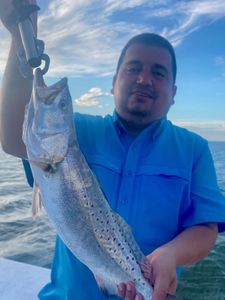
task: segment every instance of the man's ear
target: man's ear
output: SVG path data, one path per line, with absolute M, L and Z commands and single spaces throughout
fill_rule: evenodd
M 177 86 L 175 84 L 173 87 L 173 92 L 172 93 L 173 95 L 172 100 L 172 104 L 171 102 L 172 106 L 175 102 L 174 98 L 176 94 L 177 90 Z
M 111 94 L 114 95 L 114 88 L 116 80 L 116 75 L 114 75 L 113 78 L 111 92 Z
M 175 84 L 173 87 L 173 97 L 175 97 L 177 90 L 177 86 Z

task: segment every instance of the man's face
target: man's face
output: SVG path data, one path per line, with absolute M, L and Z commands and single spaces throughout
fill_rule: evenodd
M 162 118 L 166 115 L 170 107 L 174 102 L 174 97 L 176 93 L 176 87 L 173 82 L 172 67 L 172 59 L 170 53 L 164 48 L 156 46 L 149 46 L 141 44 L 132 44 L 127 50 L 122 63 L 117 74 L 114 77 L 112 92 L 114 96 L 116 110 L 120 117 L 128 122 L 129 122 L 139 125 L 145 125 L 152 121 Z

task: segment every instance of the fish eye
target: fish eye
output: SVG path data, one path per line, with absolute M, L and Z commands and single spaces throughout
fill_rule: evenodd
M 61 99 L 61 102 L 60 100 L 59 105 L 60 109 L 65 110 L 67 109 L 67 104 L 65 100 L 66 99 Z

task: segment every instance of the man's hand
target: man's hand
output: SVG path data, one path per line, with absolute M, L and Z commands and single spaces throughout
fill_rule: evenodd
M 149 271 L 149 267 L 144 263 L 140 265 L 144 276 L 149 283 L 154 286 L 153 291 L 152 300 L 165 300 L 168 294 L 174 294 L 176 290 L 177 286 L 176 265 L 176 261 L 172 254 L 164 247 L 160 247 L 146 257 L 147 261 L 150 263 L 152 270 L 151 274 Z M 118 287 L 118 292 L 119 296 L 126 300 L 143 300 L 143 296 L 139 293 L 136 292 L 135 286 L 133 282 L 125 283 L 121 283 Z
M 13 25 L 9 26 L 7 23 L 7 19 L 12 12 L 14 8 L 13 5 L 12 0 L 0 0 L 0 18 L 4 26 L 9 30 L 13 37 L 17 39 L 18 41 L 19 37 L 18 27 L 17 25 Z M 31 15 L 31 18 L 34 29 L 34 32 L 38 31 L 37 30 L 37 14 L 35 13 Z M 38 1 L 34 0 L 27 0 L 23 2 L 26 4 L 32 4 L 36 5 Z
M 152 273 L 151 278 L 148 278 L 149 282 L 153 285 L 153 293 L 152 300 L 165 300 L 168 294 L 174 294 L 176 290 L 177 286 L 176 263 L 176 259 L 172 253 L 165 247 L 160 247 L 146 257 L 149 261 L 152 267 Z M 145 278 L 146 276 L 145 272 L 144 274 Z
M 177 287 L 176 267 L 189 265 L 197 262 L 205 257 L 213 247 L 215 243 L 218 231 L 217 224 L 213 223 L 205 223 L 188 228 L 180 233 L 180 234 L 171 241 L 164 245 L 158 248 L 146 257 L 152 268 L 152 273 L 147 266 L 145 269 L 146 263 L 140 265 L 144 276 L 153 287 L 153 291 L 152 300 L 165 300 L 168 293 L 173 295 Z M 123 284 L 118 287 L 122 287 L 118 294 L 126 300 L 134 300 L 137 295 L 134 285 L 129 293 L 128 284 Z
M 136 292 L 135 286 L 133 282 L 131 281 L 130 280 L 127 284 L 123 283 L 121 283 L 118 287 L 118 295 L 122 298 L 126 300 L 144 300 L 143 296 L 139 293 Z

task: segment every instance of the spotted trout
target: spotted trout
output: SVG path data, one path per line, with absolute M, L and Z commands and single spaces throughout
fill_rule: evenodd
M 71 98 L 66 77 L 51 86 L 46 86 L 40 69 L 35 70 L 31 99 L 26 108 L 23 129 L 23 140 L 26 146 L 28 159 L 31 165 L 34 181 L 33 201 L 34 213 L 38 204 L 41 200 L 51 222 L 61 238 L 74 255 L 92 271 L 98 284 L 104 293 L 109 296 L 117 295 L 117 285 L 122 282 L 133 281 L 137 291 L 143 295 L 144 299 L 148 300 L 152 298 L 152 288 L 143 276 L 140 266 L 144 261 L 144 255 L 135 240 L 128 224 L 114 211 L 110 207 L 94 173 L 92 172 L 79 147 L 76 135 Z M 169 296 L 168 299 L 176 299 Z

